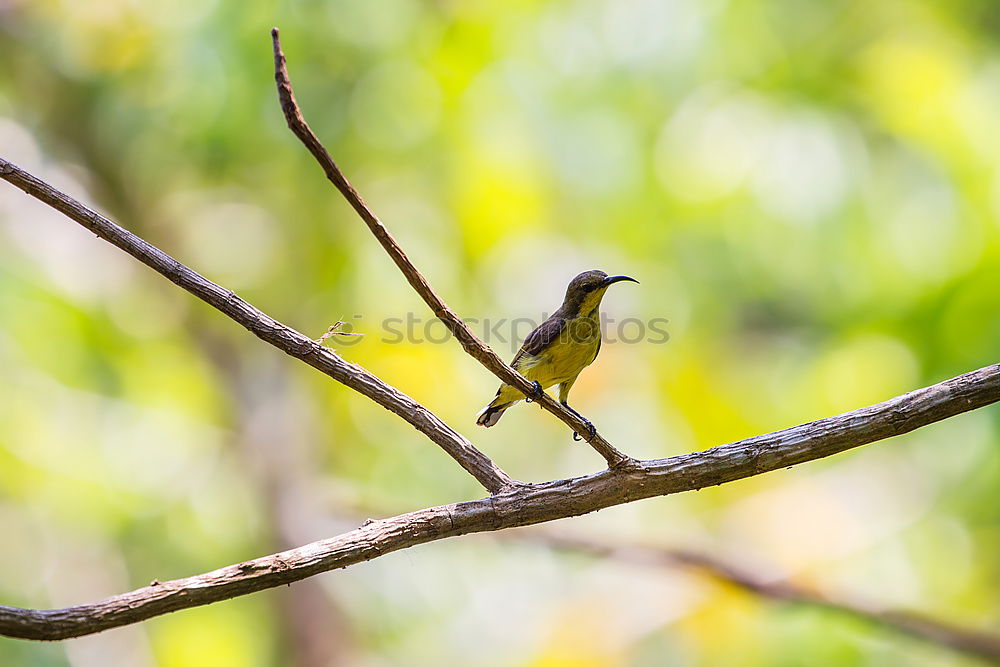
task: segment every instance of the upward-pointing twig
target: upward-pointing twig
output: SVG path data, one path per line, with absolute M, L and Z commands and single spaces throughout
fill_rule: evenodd
M 277 28 L 272 28 L 272 35 L 276 81 L 280 103 L 288 125 L 319 163 L 326 175 L 359 215 L 413 288 L 462 345 L 464 350 L 505 383 L 516 388 L 527 396 L 533 396 L 535 386 L 501 359 L 486 343 L 479 339 L 458 315 L 448 307 L 410 260 L 392 235 L 355 190 L 303 118 L 291 86 Z M 534 402 L 559 418 L 578 434 L 590 434 L 589 426 L 580 416 L 567 409 L 545 393 Z M 583 436 L 612 468 L 635 463 L 633 459 L 621 453 L 599 434 Z

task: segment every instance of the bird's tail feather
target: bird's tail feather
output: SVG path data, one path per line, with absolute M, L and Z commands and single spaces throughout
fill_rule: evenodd
M 487 405 L 479 414 L 476 421 L 477 425 L 483 426 L 488 428 L 496 424 L 499 420 L 505 410 L 511 406 L 515 402 L 508 402 L 498 403 L 499 396 L 494 401 Z

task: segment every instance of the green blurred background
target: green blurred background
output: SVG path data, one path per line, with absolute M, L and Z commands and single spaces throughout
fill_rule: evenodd
M 557 306 L 569 277 L 590 267 L 636 276 L 643 284 L 614 287 L 604 304 L 610 318 L 668 318 L 669 343 L 608 344 L 574 389 L 574 402 L 618 447 L 643 458 L 680 454 L 848 410 L 997 361 L 1000 344 L 1000 8 L 988 1 L 627 0 L 473 1 L 4 0 L 0 2 L 0 154 L 88 203 L 284 322 L 314 337 L 342 317 L 367 336 L 330 344 L 437 412 L 519 479 L 539 481 L 597 471 L 603 462 L 552 417 L 522 405 L 487 432 L 473 422 L 498 383 L 456 345 L 382 341 L 381 321 L 428 312 L 286 127 L 276 104 L 268 29 L 278 24 L 305 117 L 449 305 L 469 318 L 539 318 Z M 270 347 L 128 257 L 6 184 L 0 184 L 0 603 L 33 607 L 64 606 L 211 569 L 348 530 L 358 519 L 477 497 L 483 490 L 434 445 L 392 414 Z M 635 567 L 475 536 L 424 546 L 278 590 L 178 613 L 89 638 L 49 645 L 0 640 L 3 665 L 364 665 L 967 665 L 970 659 L 837 614 L 770 603 L 688 572 Z M 637 503 L 562 522 L 556 528 L 597 539 L 700 549 L 770 576 L 891 607 L 921 610 L 966 626 L 1000 631 L 1000 412 L 990 407 L 872 447 L 718 488 Z

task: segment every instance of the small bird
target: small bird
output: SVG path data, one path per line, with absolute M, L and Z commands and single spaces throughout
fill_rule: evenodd
M 562 305 L 545 321 L 529 334 L 511 363 L 512 367 L 535 384 L 534 398 L 538 398 L 547 387 L 559 384 L 559 401 L 567 408 L 586 422 L 592 438 L 595 432 L 593 425 L 567 404 L 569 392 L 581 371 L 595 360 L 601 345 L 599 306 L 607 288 L 616 282 L 625 281 L 640 282 L 633 278 L 622 275 L 610 276 L 601 270 L 590 270 L 577 275 L 569 284 Z M 520 391 L 508 385 L 502 385 L 494 399 L 477 415 L 477 425 L 491 427 L 497 423 L 505 410 L 524 398 Z M 579 439 L 578 433 L 574 433 L 574 439 Z

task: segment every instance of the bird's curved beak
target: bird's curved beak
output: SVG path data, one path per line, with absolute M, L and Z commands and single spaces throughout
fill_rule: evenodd
M 639 281 L 631 277 L 623 275 L 607 276 L 603 281 L 603 286 L 608 286 L 615 283 L 625 281 L 629 281 L 639 283 Z

